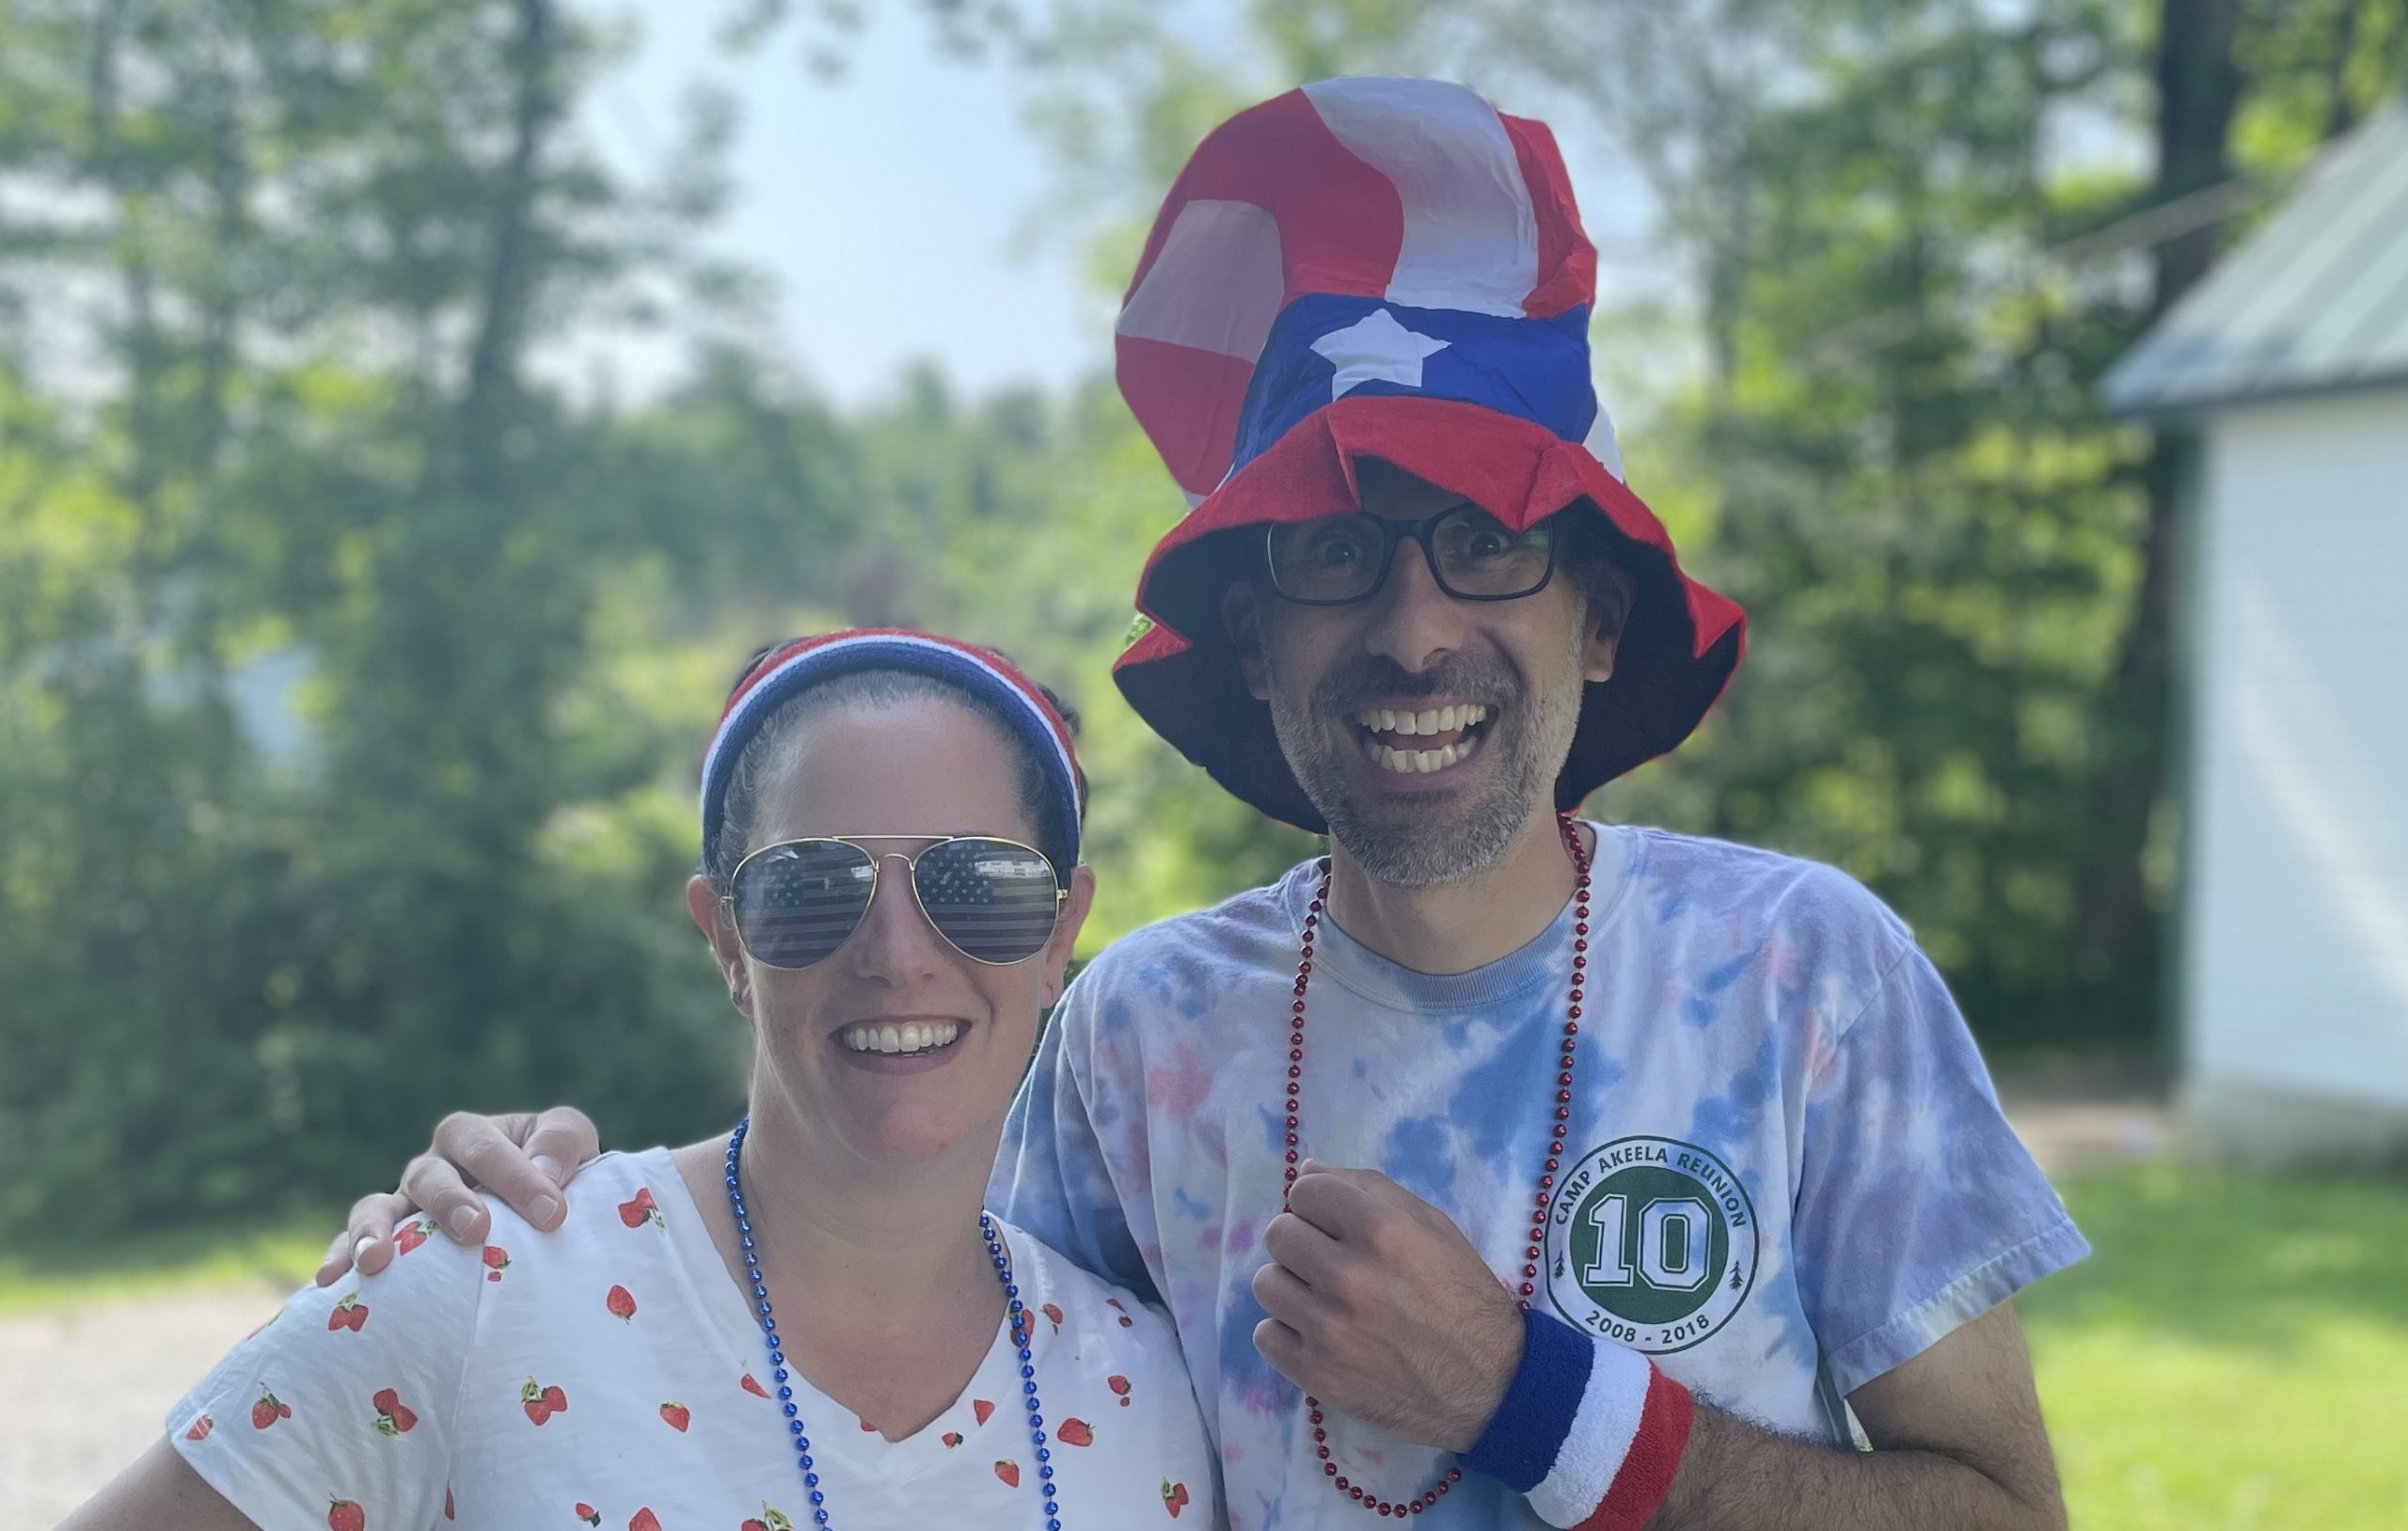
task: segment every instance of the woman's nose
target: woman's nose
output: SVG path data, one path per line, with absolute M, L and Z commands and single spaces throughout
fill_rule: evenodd
M 898 852 L 879 857 L 879 874 L 870 905 L 848 947 L 856 971 L 865 976 L 899 983 L 935 971 L 943 959 L 940 940 L 924 915 L 912 885 L 912 873 L 910 859 Z

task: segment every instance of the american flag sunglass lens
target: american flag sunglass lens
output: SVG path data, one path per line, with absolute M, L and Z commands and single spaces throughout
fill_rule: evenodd
M 731 891 L 737 925 L 746 948 L 755 959 L 771 966 L 789 969 L 812 966 L 835 952 L 858 926 L 869 905 L 877 873 L 866 851 L 837 842 L 806 842 L 769 847 L 739 867 Z
M 981 962 L 1000 965 L 1020 962 L 1040 952 L 1054 932 L 1058 906 L 1054 870 L 1043 856 L 1026 847 L 997 840 L 961 839 L 931 846 L 914 862 L 913 878 L 921 905 L 936 930 L 963 954 Z

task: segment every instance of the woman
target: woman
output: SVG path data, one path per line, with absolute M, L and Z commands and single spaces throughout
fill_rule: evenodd
M 785 1526 L 1124 1526 L 1215 1520 L 1214 1472 L 1169 1323 L 980 1209 L 1007 1107 L 1093 896 L 1093 875 L 1077 860 L 1083 791 L 1067 718 L 1048 695 L 996 655 L 921 634 L 854 632 L 791 643 L 757 657 L 735 687 L 705 764 L 703 865 L 686 897 L 753 1037 L 748 1118 L 724 1138 L 596 1160 L 560 1230 L 541 1237 L 502 1210 L 480 1253 L 407 1224 L 379 1274 L 298 1294 L 172 1411 L 166 1438 L 69 1523 L 70 1527 L 628 1527 L 630 1531 L 775 1531 Z

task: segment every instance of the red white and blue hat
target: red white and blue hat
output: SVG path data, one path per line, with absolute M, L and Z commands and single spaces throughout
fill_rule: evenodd
M 1286 766 L 1265 705 L 1248 694 L 1221 626 L 1219 598 L 1259 552 L 1259 527 L 1358 509 L 1355 463 L 1376 458 L 1477 503 L 1517 530 L 1566 510 L 1599 517 L 1640 593 L 1610 681 L 1591 686 L 1557 797 L 1561 807 L 1687 738 L 1727 685 L 1745 645 L 1741 608 L 1682 573 L 1665 528 L 1623 481 L 1611 423 L 1595 394 L 1587 335 L 1596 267 L 1554 138 L 1543 123 L 1503 115 L 1468 88 L 1436 80 L 1353 78 L 1308 85 L 1238 114 L 1203 140 L 1174 184 L 1148 239 L 1116 328 L 1119 388 L 1193 507 L 1156 547 L 1140 580 L 1136 634 L 1115 668 L 1122 693 L 1154 729 L 1245 802 L 1316 833 L 1326 828 Z

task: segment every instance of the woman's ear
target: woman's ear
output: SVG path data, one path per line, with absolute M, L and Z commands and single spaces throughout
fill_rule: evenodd
M 1096 883 L 1092 869 L 1083 863 L 1074 868 L 1055 929 L 1043 955 L 1047 970 L 1041 1007 L 1050 1008 L 1059 1001 L 1066 985 L 1065 973 L 1078 936 L 1092 908 Z
M 752 1017 L 750 979 L 741 945 L 732 926 L 721 916 L 725 907 L 714 883 L 706 876 L 699 873 L 690 877 L 686 889 L 686 902 L 690 915 L 708 941 L 735 1007 L 749 1019 Z
M 1252 581 L 1242 578 L 1233 581 L 1224 592 L 1219 609 L 1223 625 L 1238 660 L 1248 692 L 1259 701 L 1269 700 L 1268 671 L 1262 657 L 1261 598 Z

